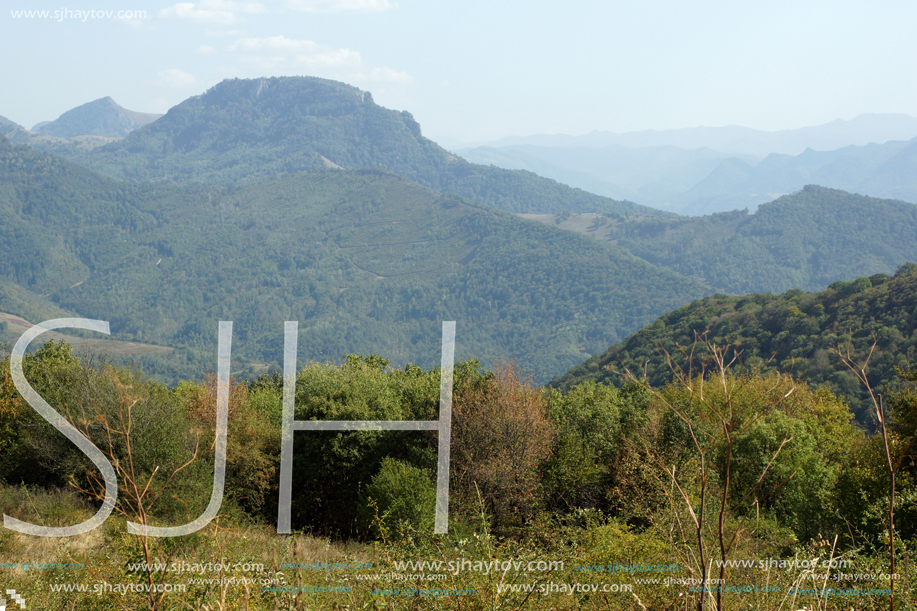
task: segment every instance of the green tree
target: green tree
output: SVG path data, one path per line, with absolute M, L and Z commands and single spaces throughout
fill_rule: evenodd
M 399 531 L 410 529 L 432 532 L 436 502 L 436 492 L 430 473 L 405 462 L 385 457 L 382 462 L 379 471 L 372 479 L 366 489 L 363 505 L 364 519 L 369 522 L 371 532 L 374 536 L 395 535 Z

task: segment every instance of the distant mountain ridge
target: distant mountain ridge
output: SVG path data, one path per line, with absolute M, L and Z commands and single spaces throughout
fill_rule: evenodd
M 722 210 L 725 205 L 736 208 L 753 207 L 786 193 L 796 191 L 805 184 L 813 184 L 881 198 L 893 198 L 917 204 L 917 137 L 909 141 L 897 141 L 861 146 L 850 146 L 830 151 L 817 151 L 809 149 L 797 156 L 772 154 L 753 166 L 736 158 L 726 159 L 703 180 L 682 195 L 682 199 L 689 203 L 684 211 L 694 214 L 708 214 Z
M 346 169 L 380 167 L 445 194 L 453 193 L 509 212 L 591 211 L 631 215 L 660 215 L 661 211 L 623 201 L 616 201 L 558 183 L 534 174 L 472 164 L 452 154 L 422 136 L 420 127 L 409 113 L 390 110 L 374 104 L 371 94 L 340 82 L 310 77 L 278 77 L 255 79 L 226 79 L 206 92 L 183 101 L 158 120 L 130 133 L 125 139 L 88 152 L 62 152 L 76 162 L 106 175 L 123 180 L 184 184 L 248 184 L 273 179 L 286 174 L 336 166 Z
M 887 142 L 893 140 L 908 140 L 917 137 L 917 118 L 903 114 L 886 114 L 866 113 L 849 120 L 837 119 L 825 124 L 794 129 L 767 131 L 738 126 L 703 127 L 662 130 L 647 130 L 619 133 L 598 130 L 581 136 L 551 135 L 514 136 L 475 145 L 497 148 L 525 145 L 548 147 L 600 147 L 616 145 L 632 148 L 671 146 L 689 149 L 710 148 L 729 155 L 749 155 L 762 157 L 772 153 L 798 155 L 808 148 L 816 150 L 832 150 L 848 146 Z
M 553 179 L 612 198 L 625 199 L 684 213 L 680 206 L 684 193 L 703 180 L 721 164 L 732 156 L 708 148 L 687 149 L 669 145 L 637 148 L 620 145 L 609 145 L 601 147 L 556 147 L 529 145 L 515 145 L 507 147 L 480 147 L 472 149 L 456 149 L 456 153 L 476 163 L 494 164 L 499 167 L 532 171 Z M 755 163 L 757 158 L 749 156 L 741 158 L 749 164 Z
M 114 137 L 124 137 L 137 128 L 155 121 L 163 115 L 143 113 L 128 110 L 120 106 L 110 97 L 104 97 L 74 108 L 62 114 L 58 119 L 37 124 L 32 130 L 46 135 L 67 138 L 83 135 Z
M 880 144 L 854 145 L 827 151 L 808 149 L 797 155 L 773 153 L 762 159 L 746 156 L 738 157 L 721 153 L 708 148 L 690 150 L 672 146 L 637 148 L 614 145 L 598 148 L 578 147 L 574 148 L 523 146 L 500 148 L 481 148 L 456 151 L 473 161 L 493 163 L 502 167 L 531 169 L 553 178 L 612 197 L 624 198 L 688 215 L 701 215 L 756 206 L 800 189 L 808 183 L 876 197 L 898 199 L 917 204 L 917 138 L 907 141 L 891 141 Z
M 837 280 L 892 272 L 907 261 L 917 261 L 917 205 L 901 201 L 871 198 L 809 184 L 800 191 L 761 205 L 753 215 L 745 211 L 724 212 L 702 217 L 649 218 L 614 221 L 597 217 L 589 225 L 573 217 L 566 220 L 541 217 L 537 220 L 580 231 L 611 242 L 658 266 L 701 279 L 715 289 L 731 294 L 766 292 L 781 293 L 790 289 L 821 290 Z

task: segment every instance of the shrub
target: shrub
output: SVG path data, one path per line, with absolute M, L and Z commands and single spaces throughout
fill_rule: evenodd
M 532 515 L 540 503 L 540 464 L 550 453 L 556 429 L 547 415 L 543 394 L 511 364 L 499 364 L 489 376 L 481 376 L 457 390 L 454 403 L 452 437 L 452 451 L 453 471 L 459 496 L 471 507 L 475 504 L 477 488 L 497 528 L 520 526 L 520 521 Z
M 411 529 L 432 533 L 436 500 L 436 491 L 429 473 L 400 460 L 384 458 L 378 472 L 367 487 L 363 504 L 364 518 L 370 522 L 370 528 L 374 536 L 382 536 L 393 531 Z
M 331 536 L 360 537 L 365 535 L 360 507 L 356 502 L 365 488 L 379 471 L 385 457 L 398 459 L 422 469 L 436 469 L 436 435 L 426 431 L 310 431 L 295 435 L 293 463 L 293 494 L 291 512 L 295 528 L 308 528 Z M 387 370 L 388 361 L 376 355 L 367 356 L 348 355 L 344 365 L 310 363 L 297 374 L 296 401 L 296 420 L 427 420 L 435 417 L 439 396 L 439 370 L 424 371 L 413 364 L 402 370 Z
M 548 414 L 558 430 L 552 454 L 544 466 L 546 494 L 549 506 L 556 510 L 568 511 L 574 508 L 587 508 L 612 509 L 624 487 L 628 487 L 635 483 L 628 454 L 622 436 L 630 433 L 646 419 L 645 404 L 648 394 L 634 385 L 619 389 L 615 387 L 588 381 L 570 388 L 564 396 L 556 390 L 549 391 L 547 398 Z
M 228 418 L 225 499 L 237 505 L 252 516 L 264 515 L 267 507 L 274 508 L 271 500 L 276 498 L 280 450 L 280 428 L 272 424 L 269 414 L 260 410 L 252 403 L 247 385 L 230 380 Z M 203 436 L 209 449 L 202 454 L 209 462 L 213 460 L 213 448 L 209 441 L 215 437 L 217 380 L 212 374 L 205 381 L 203 386 L 179 387 L 176 392 L 187 395 L 188 412 L 193 422 L 207 433 Z
M 197 517 L 206 501 L 209 479 L 200 460 L 183 467 L 194 455 L 196 440 L 191 424 L 173 395 L 162 385 L 139 373 L 105 365 L 95 368 L 72 355 L 70 345 L 51 341 L 23 360 L 23 370 L 32 387 L 53 408 L 82 433 L 114 463 L 126 466 L 127 471 L 119 471 L 118 511 L 133 519 L 156 505 L 155 517 L 164 521 L 182 523 L 187 516 Z M 17 391 L 7 388 L 5 404 L 16 408 L 22 444 L 16 447 L 18 464 L 7 465 L 7 479 L 27 473 L 25 481 L 59 486 L 72 485 L 88 493 L 92 499 L 101 495 L 104 485 L 96 468 L 76 446 L 44 420 L 20 398 Z M 145 500 L 142 512 L 136 504 L 140 489 Z

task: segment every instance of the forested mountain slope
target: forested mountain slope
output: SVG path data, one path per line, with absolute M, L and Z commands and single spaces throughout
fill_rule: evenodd
M 727 293 L 782 292 L 790 289 L 819 290 L 838 280 L 891 272 L 907 261 L 917 261 L 917 206 L 905 202 L 877 199 L 810 185 L 800 191 L 760 206 L 755 214 L 744 212 L 721 213 L 703 217 L 686 217 L 666 219 L 636 219 L 605 225 L 600 235 L 652 263 L 689 276 L 694 276 Z
M 917 265 L 907 263 L 892 276 L 879 274 L 847 282 L 839 281 L 818 294 L 792 290 L 780 295 L 761 294 L 733 297 L 718 295 L 697 301 L 666 314 L 647 327 L 554 380 L 553 386 L 569 386 L 587 378 L 616 384 L 625 368 L 636 374 L 646 368 L 647 379 L 654 385 L 665 384 L 672 376 L 662 351 L 673 355 L 677 364 L 687 367 L 689 362 L 678 346 L 690 349 L 698 333 L 721 346 L 727 344 L 739 350 L 741 363 L 764 370 L 791 373 L 814 385 L 824 384 L 847 397 L 859 420 L 864 423 L 870 422 L 868 396 L 862 386 L 832 351 L 839 347 L 846 351 L 848 344 L 854 358 L 863 365 L 874 340 L 877 346 L 869 363 L 868 376 L 874 388 L 885 394 L 897 379 L 895 367 L 906 369 L 917 365 Z M 695 368 L 701 363 L 699 358 L 694 361 Z
M 280 364 L 283 320 L 300 320 L 301 358 L 338 359 L 346 352 L 387 354 L 396 362 L 434 363 L 438 357 L 440 320 L 458 320 L 460 357 L 517 358 L 521 366 L 545 380 L 651 321 L 654 317 L 710 291 L 700 283 L 653 266 L 612 245 L 528 221 L 431 190 L 381 170 L 345 171 L 329 170 L 286 176 L 273 181 L 238 187 L 197 186 L 187 187 L 114 182 L 66 161 L 0 140 L 0 208 L 6 220 L 0 230 L 0 277 L 46 297 L 55 306 L 112 323 L 112 332 L 131 339 L 210 351 L 215 347 L 217 320 L 235 320 L 234 360 Z

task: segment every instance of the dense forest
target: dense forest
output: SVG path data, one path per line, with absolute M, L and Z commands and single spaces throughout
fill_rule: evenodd
M 836 351 L 847 354 L 863 364 L 869 356 L 868 380 L 876 392 L 892 392 L 898 379 L 896 371 L 907 370 L 917 358 L 917 265 L 910 263 L 899 268 L 894 276 L 879 274 L 850 281 L 837 281 L 817 294 L 794 289 L 782 294 L 719 295 L 699 300 L 670 312 L 642 330 L 552 381 L 551 385 L 563 388 L 586 379 L 617 384 L 626 370 L 645 377 L 655 386 L 674 379 L 666 355 L 670 355 L 679 367 L 700 371 L 704 359 L 690 357 L 696 338 L 702 337 L 721 346 L 730 346 L 746 369 L 762 372 L 780 372 L 795 376 L 816 387 L 824 386 L 846 397 L 861 423 L 872 427 L 871 403 L 866 389 L 842 361 Z
M 144 360 L 144 367 L 174 382 L 212 366 L 217 320 L 235 320 L 238 334 L 233 357 L 250 366 L 279 363 L 283 320 L 300 320 L 305 358 L 338 359 L 347 351 L 386 352 L 399 366 L 411 361 L 434 363 L 440 321 L 460 320 L 460 353 L 486 361 L 514 357 L 543 382 L 640 328 L 660 314 L 709 292 L 702 284 L 655 267 L 614 246 L 535 223 L 452 196 L 445 196 L 382 170 L 337 171 L 319 170 L 246 186 L 175 186 L 115 182 L 58 158 L 6 143 L 0 153 L 0 207 L 8 220 L 0 230 L 0 278 L 26 290 L 6 289 L 0 309 L 19 302 L 32 293 L 35 312 L 53 308 L 109 321 L 116 337 L 173 346 L 183 350 L 167 363 Z
M 716 289 L 731 294 L 766 292 L 780 293 L 793 288 L 811 291 L 820 290 L 837 280 L 890 272 L 906 261 L 917 261 L 917 206 L 905 202 L 872 198 L 811 185 L 800 191 L 761 205 L 753 215 L 744 210 L 699 217 L 629 219 L 619 223 L 606 221 L 601 235 L 653 264 L 701 279 Z

